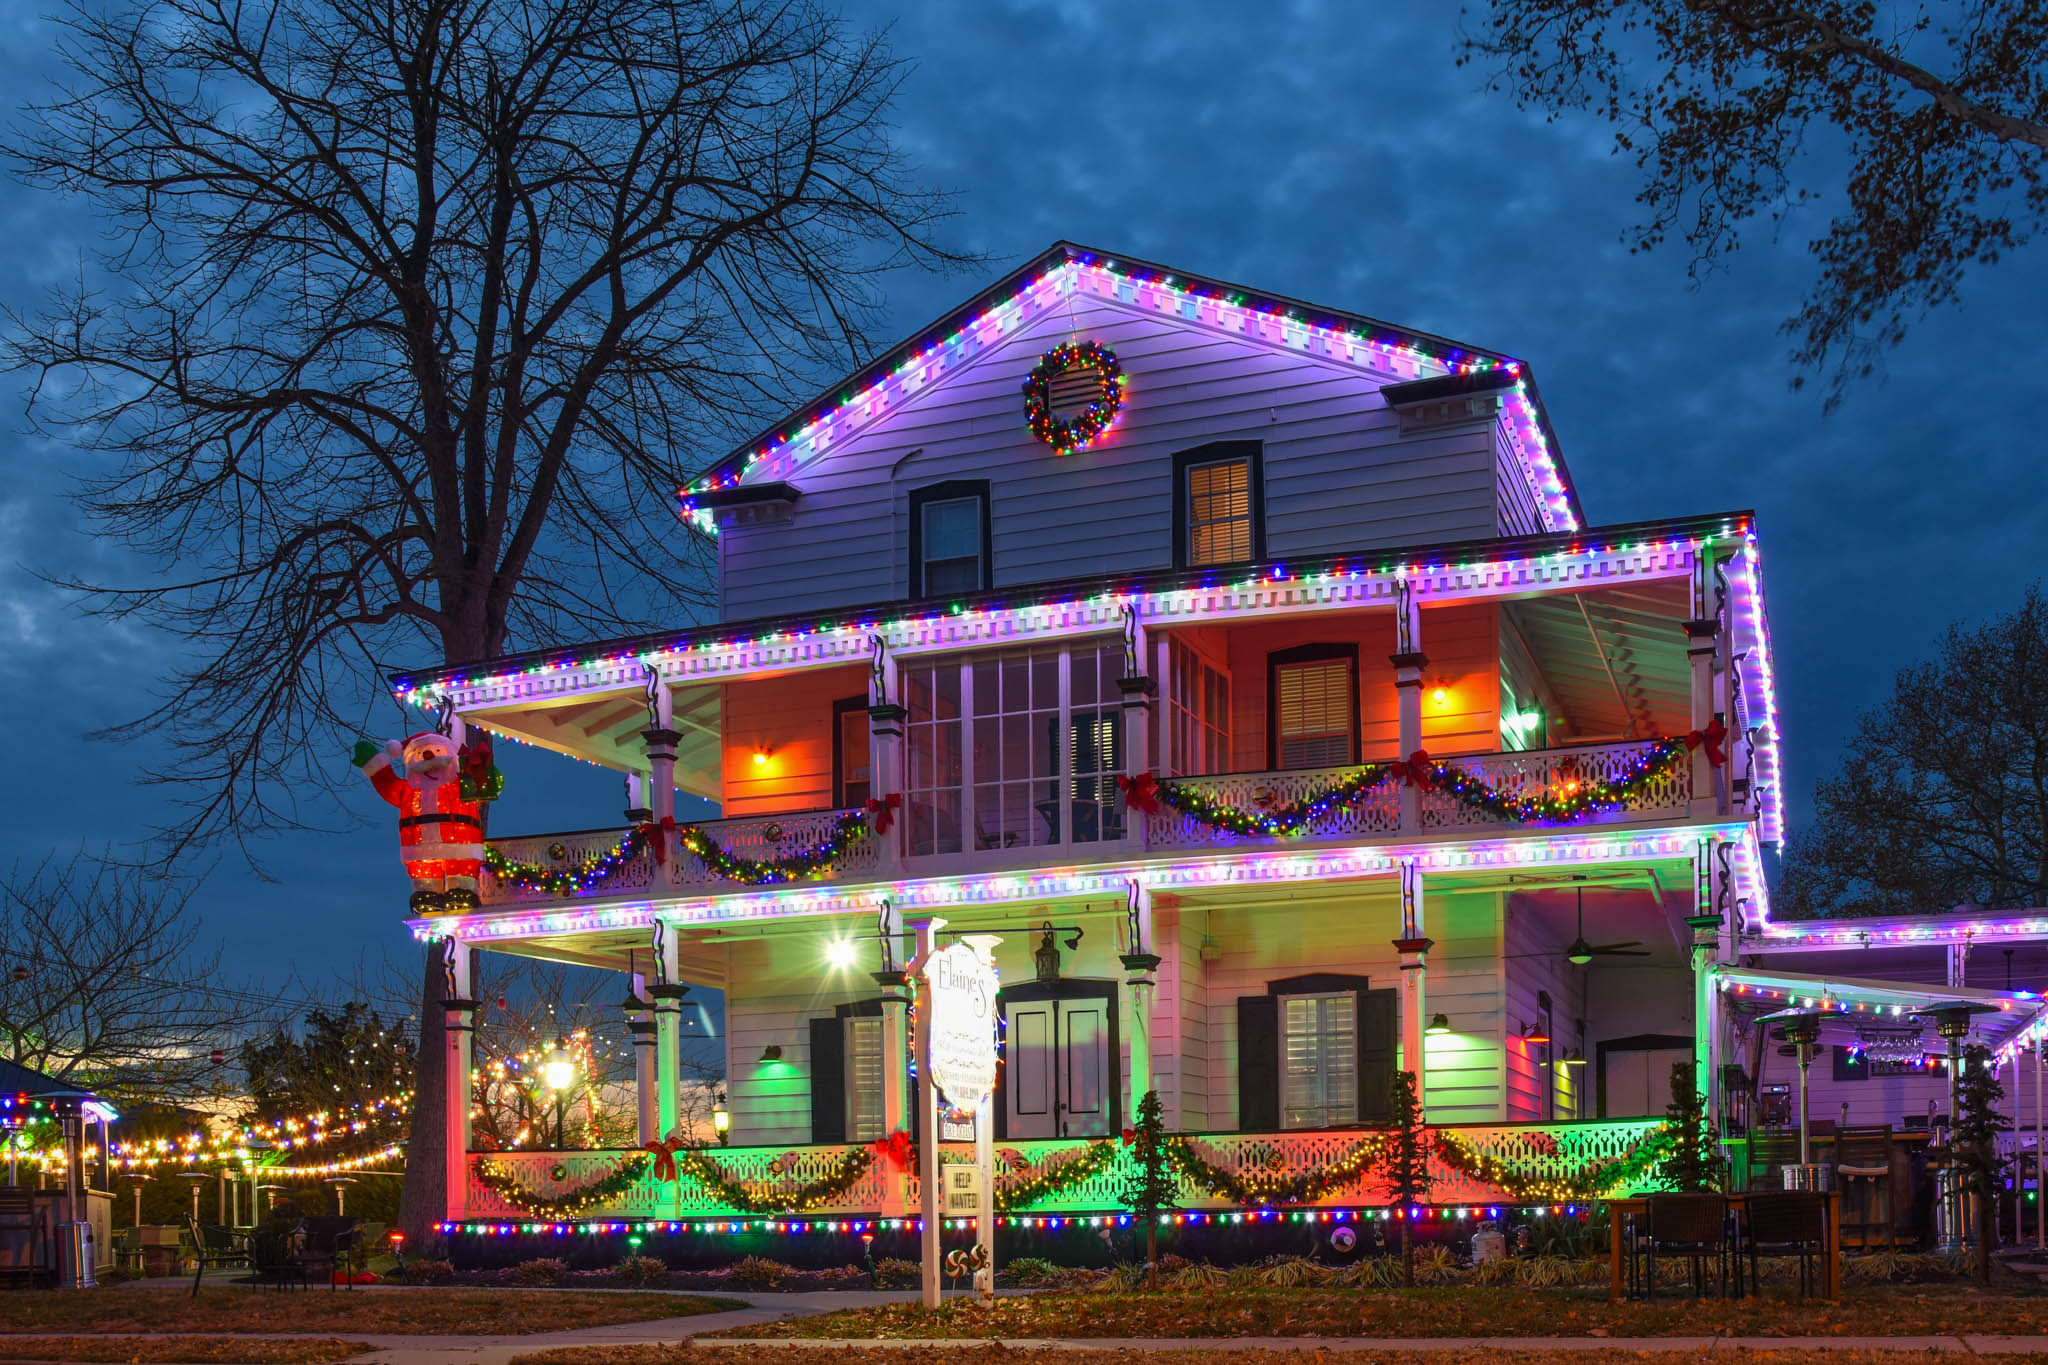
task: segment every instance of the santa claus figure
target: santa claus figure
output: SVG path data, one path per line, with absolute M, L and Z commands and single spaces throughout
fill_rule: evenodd
M 415 888 L 409 902 L 413 912 L 423 914 L 472 910 L 479 905 L 478 882 L 484 855 L 483 803 L 497 798 L 504 781 L 494 764 L 487 736 L 459 749 L 447 735 L 425 731 L 382 746 L 359 740 L 351 759 L 384 800 L 399 810 L 400 855 Z

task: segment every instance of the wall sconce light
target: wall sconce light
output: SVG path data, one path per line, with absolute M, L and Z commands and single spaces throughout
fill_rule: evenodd
M 828 942 L 825 955 L 829 966 L 837 970 L 844 970 L 853 966 L 857 959 L 859 950 L 857 942 L 850 938 L 838 938 Z
M 752 755 L 752 762 L 755 767 L 765 767 L 769 762 L 773 752 L 772 746 L 761 745 L 755 748 Z
M 782 1056 L 782 1050 L 779 1044 L 768 1044 L 764 1049 L 760 1059 L 762 1063 L 769 1063 L 781 1061 Z
M 724 1092 L 718 1092 L 715 1097 L 712 1118 L 714 1131 L 721 1143 L 725 1142 L 730 1129 L 730 1116 Z
M 1559 1060 L 1559 1065 L 1568 1068 L 1584 1067 L 1586 1060 L 1581 1051 L 1575 1047 L 1567 1050 Z
M 1041 985 L 1052 986 L 1060 980 L 1061 960 L 1060 951 L 1054 940 L 1055 931 L 1048 920 L 1041 925 L 1042 938 L 1040 944 L 1033 954 L 1036 981 Z
M 1550 1044 L 1552 1040 L 1550 1035 L 1541 1031 L 1536 1025 L 1530 1024 L 1521 1034 L 1517 1035 L 1519 1041 L 1531 1046 L 1542 1046 Z
M 1432 689 L 1431 697 L 1432 703 L 1437 709 L 1442 709 L 1448 706 L 1450 698 L 1449 688 L 1440 683 Z
M 1424 1031 L 1428 1035 L 1444 1035 L 1451 1032 L 1451 1026 L 1446 1014 L 1439 1012 L 1433 1015 Z

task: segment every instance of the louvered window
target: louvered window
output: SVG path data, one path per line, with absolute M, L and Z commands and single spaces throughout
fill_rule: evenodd
M 1250 460 L 1241 458 L 1188 466 L 1186 474 L 1188 565 L 1197 566 L 1238 563 L 1252 559 L 1253 550 Z
M 876 1141 L 884 1137 L 883 1036 L 880 1017 L 855 1017 L 845 1020 L 846 1035 L 845 1039 L 847 1114 L 847 1140 L 856 1143 Z
M 1338 994 L 1283 997 L 1282 1002 L 1282 1127 L 1287 1128 L 1316 1128 L 1348 1125 L 1357 1121 L 1357 1072 L 1356 997 L 1348 992 Z
M 1102 372 L 1098 367 L 1088 366 L 1064 372 L 1053 377 L 1048 385 L 1048 403 L 1050 414 L 1056 421 L 1069 421 L 1081 415 L 1089 406 L 1104 396 Z
M 1278 767 L 1285 770 L 1340 766 L 1354 761 L 1356 709 L 1352 691 L 1352 661 L 1346 657 L 1275 664 L 1274 675 Z

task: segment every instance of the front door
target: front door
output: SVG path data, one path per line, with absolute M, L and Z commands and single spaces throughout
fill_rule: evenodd
M 1016 1140 L 1106 1136 L 1116 1130 L 1120 1110 L 1116 1066 L 1115 985 L 1107 982 L 1073 981 L 1047 987 L 1034 984 L 1005 990 L 1000 998 L 1005 1023 L 1003 1068 L 999 1084 L 1002 1096 L 1003 1137 Z

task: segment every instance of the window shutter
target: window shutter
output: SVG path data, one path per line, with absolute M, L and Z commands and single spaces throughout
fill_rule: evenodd
M 1393 989 L 1357 991 L 1357 1014 L 1358 1114 L 1360 1123 L 1385 1123 L 1391 1118 L 1390 1089 L 1396 1066 L 1399 1036 L 1398 991 Z
M 810 1020 L 810 1071 L 812 1130 L 811 1141 L 816 1144 L 840 1144 L 846 1140 L 844 1022 L 835 1016 Z
M 1237 1001 L 1238 1040 L 1237 1051 L 1239 1131 L 1276 1131 L 1279 1127 L 1279 999 L 1269 995 L 1239 997 Z

